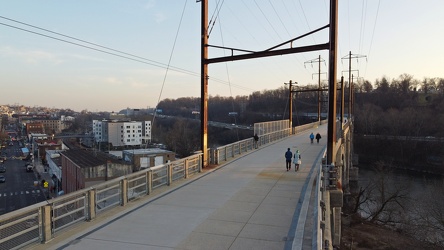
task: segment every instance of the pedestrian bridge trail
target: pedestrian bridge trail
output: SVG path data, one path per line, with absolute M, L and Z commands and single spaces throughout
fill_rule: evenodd
M 164 249 L 311 249 L 313 217 L 309 204 L 315 172 L 319 170 L 326 140 L 326 125 L 315 129 L 291 136 L 275 143 L 264 146 L 247 154 L 243 155 L 213 169 L 206 169 L 195 177 L 184 181 L 178 186 L 173 186 L 154 196 L 148 196 L 140 199 L 136 205 L 109 214 L 105 220 L 94 220 L 79 228 L 71 229 L 44 245 L 34 245 L 33 249 Z M 294 172 L 294 163 L 290 171 L 286 171 L 284 153 L 290 147 L 293 153 L 298 148 L 302 157 L 302 164 L 298 172 Z M 322 138 L 319 144 L 311 144 L 309 138 L 310 132 L 320 132 Z

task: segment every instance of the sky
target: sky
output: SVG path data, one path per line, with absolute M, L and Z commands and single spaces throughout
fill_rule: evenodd
M 118 111 L 128 108 L 152 108 L 165 98 L 200 97 L 200 44 L 201 4 L 193 0 L 68 0 L 64 1 L 0 0 L 0 73 L 1 77 L 0 104 L 68 108 L 78 111 Z M 417 79 L 444 77 L 444 47 L 442 43 L 444 37 L 442 12 L 444 5 L 443 0 L 339 0 L 338 19 L 338 60 L 337 75 L 348 78 L 348 55 L 350 51 L 357 59 L 352 60 L 352 74 L 373 83 L 384 76 L 390 80 L 406 73 Z M 217 46 L 255 51 L 262 51 L 326 25 L 329 21 L 329 0 L 209 0 L 210 37 L 209 44 Z M 318 63 L 310 63 L 321 55 L 321 80 L 327 81 L 328 50 L 213 64 L 209 65 L 209 82 L 208 91 L 210 96 L 247 96 L 256 91 L 276 89 L 291 81 L 303 86 L 317 84 Z M 314 34 L 293 42 L 292 47 L 328 43 L 328 28 Z M 230 50 L 209 48 L 209 58 L 231 55 Z M 287 44 L 279 48 L 287 48 L 291 45 Z

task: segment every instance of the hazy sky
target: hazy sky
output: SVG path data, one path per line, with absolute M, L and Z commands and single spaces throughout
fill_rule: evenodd
M 182 97 L 200 97 L 200 4 L 193 0 L 68 0 L 64 1 L 0 0 L 0 71 L 1 77 L 0 104 L 16 104 L 96 111 L 118 111 L 125 108 L 140 108 L 155 107 L 159 100 Z M 353 73 L 373 83 L 384 75 L 393 80 L 405 72 L 420 80 L 426 77 L 444 77 L 444 35 L 443 0 L 426 0 L 422 1 L 404 0 L 339 0 L 338 78 L 343 74 L 347 79 L 348 60 L 340 60 L 350 52 L 367 57 L 352 61 Z M 329 0 L 209 0 L 209 16 L 213 18 L 209 43 L 213 45 L 256 51 L 264 50 L 328 24 Z M 304 63 L 320 56 L 326 61 L 320 71 L 327 73 L 328 51 L 304 53 L 216 64 L 209 65 L 209 94 L 224 96 L 248 95 L 252 92 L 279 88 L 290 80 L 303 86 L 317 83 L 317 64 Z M 328 28 L 313 35 L 296 42 L 292 46 L 310 45 L 328 42 Z M 210 48 L 209 52 L 210 58 L 229 55 L 230 51 Z M 326 74 L 322 74 L 323 80 L 327 79 Z

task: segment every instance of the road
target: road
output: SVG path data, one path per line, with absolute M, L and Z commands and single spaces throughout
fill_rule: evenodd
M 25 167 L 25 162 L 19 159 L 14 159 L 15 157 L 20 155 L 21 149 L 16 141 L 13 146 L 9 146 L 1 151 L 6 153 L 7 159 L 3 164 L 6 168 L 6 173 L 0 173 L 6 177 L 6 183 L 0 183 L 0 215 L 40 202 L 45 200 L 45 196 L 42 191 L 43 190 L 40 185 L 34 186 L 34 183 L 37 179 L 33 172 L 26 172 Z

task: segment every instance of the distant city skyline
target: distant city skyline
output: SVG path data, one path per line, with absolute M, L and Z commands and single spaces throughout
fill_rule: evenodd
M 4 1 L 0 6 L 0 70 L 2 77 L 1 104 L 50 107 L 65 109 L 116 112 L 128 108 L 154 108 L 159 101 L 167 98 L 200 97 L 200 4 L 195 1 L 150 0 L 120 1 L 89 1 L 82 0 L 45 2 L 25 1 Z M 388 1 L 341 1 L 339 2 L 338 75 L 348 78 L 348 60 L 341 59 L 350 53 L 366 56 L 352 62 L 352 73 L 372 83 L 385 76 L 390 80 L 406 73 L 421 81 L 425 78 L 443 77 L 442 72 L 444 49 L 442 45 L 444 20 L 440 13 L 444 8 L 444 0 L 407 1 L 396 0 Z M 209 0 L 209 17 L 216 17 L 209 25 L 210 32 L 209 44 L 255 51 L 264 50 L 328 24 L 329 0 L 235 1 L 217 1 Z M 327 72 L 328 62 L 328 51 L 313 52 L 216 64 L 209 65 L 209 95 L 214 96 L 227 96 L 248 95 L 255 91 L 278 88 L 291 80 L 301 86 L 317 83 L 317 64 L 307 63 L 320 55 L 326 62 L 321 64 L 321 72 Z M 293 46 L 309 45 L 328 42 L 328 29 L 295 42 Z M 232 51 L 209 48 L 210 58 L 229 55 Z M 322 74 L 323 80 L 328 78 Z

